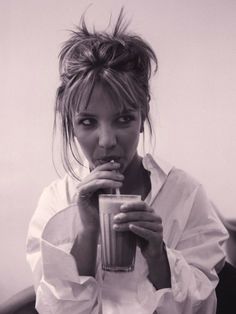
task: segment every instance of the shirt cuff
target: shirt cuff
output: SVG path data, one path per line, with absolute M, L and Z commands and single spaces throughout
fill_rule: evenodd
M 166 313 L 188 313 L 183 310 L 184 303 L 189 309 L 194 307 L 198 307 L 201 301 L 211 296 L 213 302 L 214 296 L 212 296 L 214 290 L 214 286 L 205 275 L 200 270 L 192 268 L 185 260 L 180 252 L 167 248 L 166 249 L 171 272 L 171 288 L 167 288 L 156 290 L 150 281 L 146 280 L 139 285 L 138 290 L 138 298 L 143 308 L 147 310 L 147 313 L 152 313 L 156 310 L 159 314 Z M 217 280 L 217 276 L 215 273 L 215 280 Z

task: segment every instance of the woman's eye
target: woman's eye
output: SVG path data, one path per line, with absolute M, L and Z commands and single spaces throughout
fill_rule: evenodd
M 95 125 L 96 122 L 95 119 L 88 118 L 84 118 L 84 119 L 79 120 L 79 124 L 87 127 Z
M 130 115 L 123 115 L 125 116 L 121 116 L 118 118 L 118 122 L 122 124 L 127 124 L 135 119 L 134 118 L 134 117 Z

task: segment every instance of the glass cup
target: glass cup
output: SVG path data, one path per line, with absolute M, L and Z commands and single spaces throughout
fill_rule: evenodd
M 100 217 L 101 239 L 102 263 L 102 269 L 107 271 L 118 272 L 126 272 L 133 271 L 134 267 L 136 250 L 136 238 L 134 234 L 130 231 L 121 232 L 113 230 L 113 217 L 120 212 L 120 205 L 128 203 L 141 200 L 141 196 L 137 195 L 127 195 L 105 194 L 99 194 L 99 213 Z

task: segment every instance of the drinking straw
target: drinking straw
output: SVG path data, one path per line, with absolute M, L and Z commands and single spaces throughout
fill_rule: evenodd
M 120 189 L 119 188 L 115 188 L 115 193 L 116 195 L 120 195 Z M 114 163 L 116 161 L 112 160 L 111 159 L 111 163 Z
M 119 188 L 115 188 L 115 191 L 116 195 L 120 195 L 120 189 Z

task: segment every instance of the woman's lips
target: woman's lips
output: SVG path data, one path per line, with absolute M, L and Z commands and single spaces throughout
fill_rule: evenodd
M 110 157 L 108 157 L 96 159 L 94 163 L 96 166 L 104 164 L 112 161 L 115 162 L 119 163 L 121 162 L 121 158 L 120 157 L 116 157 L 112 156 Z

